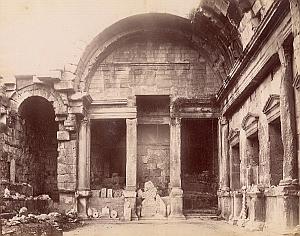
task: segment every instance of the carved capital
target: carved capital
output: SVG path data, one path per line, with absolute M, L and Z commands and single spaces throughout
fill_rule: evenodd
M 220 118 L 219 116 L 219 121 L 220 125 L 227 125 L 228 123 L 228 119 L 226 117 L 222 116 Z
M 175 118 L 171 118 L 171 122 L 170 122 L 172 126 L 180 126 L 181 124 L 181 118 L 177 117 L 173 117 Z
M 81 121 L 81 125 L 88 125 L 90 121 L 88 117 L 87 119 L 86 115 L 85 117 L 83 117 Z

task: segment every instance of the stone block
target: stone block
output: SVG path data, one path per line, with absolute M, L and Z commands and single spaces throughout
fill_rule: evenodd
M 74 174 L 65 174 L 63 175 L 58 175 L 57 178 L 58 183 L 76 183 L 76 175 Z
M 113 190 L 111 189 L 107 189 L 107 198 L 112 198 L 113 196 Z
M 106 188 L 102 188 L 100 194 L 101 199 L 102 198 L 106 198 L 107 196 L 107 189 Z
M 58 175 L 71 174 L 75 174 L 76 172 L 76 165 L 72 165 L 59 163 L 57 165 L 57 173 Z
M 62 141 L 69 141 L 70 139 L 70 135 L 68 131 L 57 131 L 57 140 Z
M 60 91 L 73 91 L 74 89 L 74 81 L 72 80 L 62 80 L 59 82 L 54 84 L 54 89 Z

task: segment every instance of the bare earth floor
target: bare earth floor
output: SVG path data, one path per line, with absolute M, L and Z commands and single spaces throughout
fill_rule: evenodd
M 130 223 L 106 224 L 100 223 L 95 223 L 87 225 L 81 228 L 70 231 L 63 234 L 65 236 L 79 236 L 83 235 L 94 236 L 128 236 L 183 236 L 195 235 L 200 236 L 252 236 L 256 235 L 261 236 L 275 236 L 278 234 L 273 234 L 266 232 L 251 232 L 241 228 L 234 226 L 228 224 L 222 221 L 204 220 L 191 221 L 187 221 L 173 222 L 158 222 L 152 223 L 148 222 Z

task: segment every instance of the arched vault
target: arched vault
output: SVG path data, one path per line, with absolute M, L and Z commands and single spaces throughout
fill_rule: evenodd
M 104 60 L 107 55 L 113 51 L 116 47 L 120 46 L 134 38 L 141 37 L 159 35 L 168 38 L 176 39 L 189 44 L 193 47 L 198 50 L 211 66 L 214 70 L 215 74 L 221 79 L 225 79 L 237 56 L 240 52 L 240 43 L 237 41 L 234 47 L 230 44 L 232 35 L 226 35 L 230 38 L 226 38 L 224 34 L 230 33 L 230 30 L 223 32 L 220 31 L 219 21 L 213 21 L 210 15 L 206 15 L 200 19 L 192 18 L 197 21 L 199 20 L 202 22 L 196 24 L 192 20 L 169 14 L 163 13 L 150 13 L 131 16 L 115 23 L 96 36 L 90 44 L 86 48 L 80 60 L 76 70 L 75 84 L 77 89 L 83 91 L 87 91 L 90 80 L 99 64 Z

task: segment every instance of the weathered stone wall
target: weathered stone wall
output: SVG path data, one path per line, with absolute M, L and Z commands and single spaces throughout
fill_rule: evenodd
M 77 179 L 77 144 L 78 140 L 68 140 L 70 141 L 63 142 L 59 142 L 58 145 L 59 154 L 58 157 L 57 172 L 58 176 L 57 177 L 58 189 L 66 191 L 75 191 L 76 187 Z
M 89 92 L 93 98 L 100 98 L 119 97 L 126 98 L 135 95 L 167 95 L 171 94 L 181 97 L 201 97 L 206 94 L 215 94 L 221 85 L 221 80 L 216 78 L 208 64 L 203 58 L 199 52 L 189 46 L 184 46 L 182 42 L 175 42 L 159 39 L 154 39 L 133 40 L 125 45 L 115 49 L 101 64 L 93 77 L 89 86 Z
M 57 158 L 58 154 L 57 149 L 57 144 L 56 133 L 58 129 L 58 125 L 55 121 L 55 115 L 51 103 L 44 99 L 39 97 L 34 97 L 25 101 L 20 112 L 23 120 L 22 123 L 22 140 L 19 142 L 22 153 L 17 162 L 16 171 L 17 169 L 17 182 L 22 182 L 31 184 L 33 187 L 34 195 L 45 194 L 49 194 L 54 200 L 58 200 L 57 179 Z
M 266 116 L 262 111 L 267 101 L 271 94 L 279 94 L 280 83 L 281 79 L 281 72 L 280 68 L 274 68 L 274 71 L 265 78 L 265 79 L 259 86 L 246 100 L 240 107 L 232 116 L 229 120 L 229 129 L 236 129 L 240 130 L 240 143 L 241 165 L 241 187 L 246 185 L 247 174 L 246 172 L 248 161 L 246 158 L 248 154 L 246 147 L 247 147 L 247 138 L 245 132 L 241 126 L 242 121 L 249 112 L 258 116 L 258 130 L 259 152 L 259 183 L 269 187 L 270 181 L 270 166 L 269 162 L 270 154 L 269 139 L 268 126 L 268 122 Z M 276 163 L 280 164 L 279 162 Z
M 168 125 L 164 125 L 152 124 L 150 125 L 142 124 L 138 126 L 138 173 L 137 171 L 138 178 L 138 182 L 143 188 L 143 183 L 150 180 L 158 188 L 160 196 L 164 196 L 168 195 L 168 184 L 170 181 L 170 129 Z
M 255 0 L 253 1 L 248 1 L 252 3 L 252 4 L 247 12 L 245 12 L 239 26 L 239 32 L 241 36 L 241 40 L 243 47 L 244 48 L 245 48 L 251 39 L 258 27 L 261 21 L 264 17 L 271 6 L 273 1 L 271 0 Z

